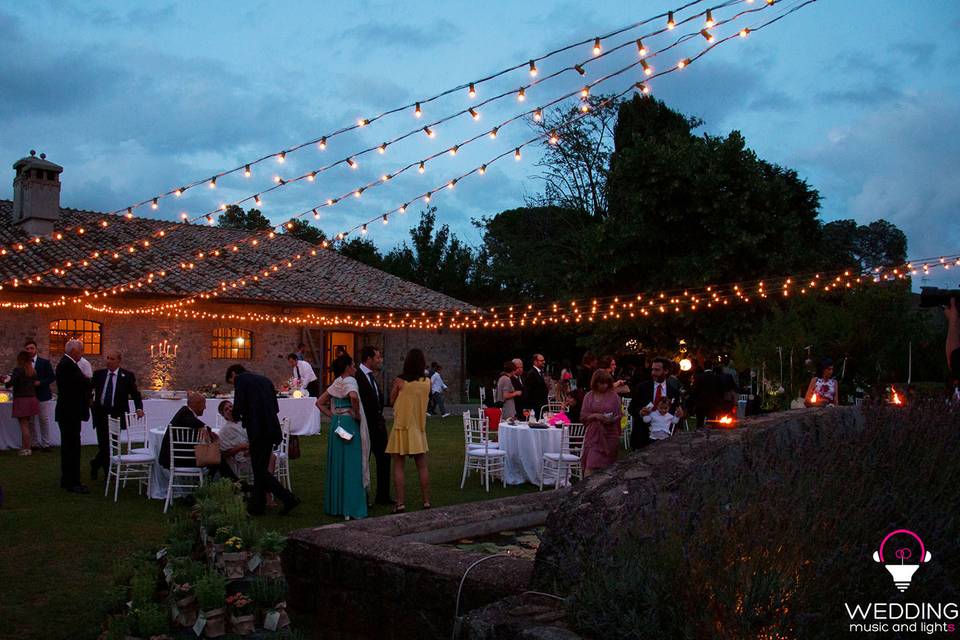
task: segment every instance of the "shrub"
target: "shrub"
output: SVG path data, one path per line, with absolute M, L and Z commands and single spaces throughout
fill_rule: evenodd
M 204 565 L 189 558 L 175 558 L 172 560 L 173 576 L 173 581 L 177 584 L 184 584 L 186 583 L 195 584 L 205 571 Z
M 264 533 L 259 524 L 250 519 L 238 528 L 238 535 L 241 539 L 243 543 L 242 548 L 245 550 L 255 549 L 260 547 L 260 543 Z
M 574 625 L 587 636 L 611 638 L 699 638 L 736 639 L 749 637 L 836 638 L 844 631 L 837 618 L 844 602 L 907 601 L 893 590 L 888 574 L 873 566 L 871 555 L 887 532 L 902 527 L 918 531 L 938 560 L 923 567 L 923 579 L 914 582 L 907 595 L 910 601 L 949 602 L 960 598 L 960 519 L 943 515 L 960 503 L 960 468 L 954 458 L 960 447 L 960 412 L 946 408 L 941 400 L 900 409 L 883 407 L 864 408 L 866 423 L 864 429 L 832 431 L 824 428 L 806 433 L 790 444 L 789 455 L 769 456 L 767 449 L 774 434 L 745 437 L 738 473 L 722 473 L 720 464 L 707 461 L 684 481 L 682 501 L 659 500 L 657 511 L 646 516 L 657 523 L 655 538 L 628 537 L 604 558 L 591 558 L 574 593 L 570 613 Z
M 252 582 L 249 593 L 259 608 L 268 609 L 273 607 L 278 603 L 286 600 L 287 586 L 283 579 L 273 579 L 257 578 Z
M 282 552 L 286 543 L 286 537 L 274 531 L 266 531 L 261 537 L 259 543 L 259 550 L 264 553 L 271 553 L 278 554 Z
M 154 602 L 155 598 L 157 583 L 157 570 L 155 564 L 154 566 L 146 567 L 140 569 L 134 574 L 130 584 L 131 590 L 131 600 L 134 607 L 140 607 L 150 603 Z
M 169 613 L 167 608 L 159 604 L 154 603 L 135 609 L 133 613 L 134 623 L 136 634 L 141 637 L 148 638 L 159 635 L 165 634 L 170 628 Z
M 226 582 L 222 575 L 215 572 L 207 572 L 197 580 L 195 587 L 195 591 L 198 601 L 201 610 L 208 611 L 221 608 L 225 605 L 225 598 Z

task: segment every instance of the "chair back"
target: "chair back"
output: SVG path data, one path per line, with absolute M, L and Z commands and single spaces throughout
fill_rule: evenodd
M 465 447 L 468 448 L 472 445 L 480 445 L 486 450 L 489 444 L 489 433 L 487 417 L 472 417 L 469 412 L 464 412 L 463 416 Z
M 632 400 L 631 398 L 622 397 L 620 398 L 621 406 L 621 410 L 623 415 L 628 415 L 629 408 Z
M 561 451 L 564 453 L 569 453 L 580 457 L 582 452 L 585 436 L 586 429 L 584 424 L 580 423 L 572 423 L 564 427 L 564 434 L 566 437 L 566 442 L 561 442 Z
M 109 453 L 111 458 L 115 456 L 119 456 L 123 454 L 121 441 L 122 433 L 120 418 L 110 416 L 108 420 Z
M 170 425 L 167 428 L 170 435 L 170 468 L 172 469 L 178 466 L 188 466 L 192 467 L 196 466 L 196 454 L 195 447 L 197 443 L 195 436 L 195 430 L 189 427 L 178 427 Z M 189 461 L 192 461 L 188 464 L 182 464 Z M 178 460 L 182 463 L 177 465 Z
M 559 413 L 565 410 L 563 403 L 551 401 L 541 407 L 540 415 L 543 416 L 543 414 L 547 412 L 554 413 Z
M 289 450 L 290 428 L 290 422 L 289 417 L 283 417 L 280 422 L 282 437 L 281 442 L 275 447 L 275 451 L 279 454 L 287 455 Z
M 143 446 L 148 448 L 150 440 L 147 425 L 146 416 L 138 416 L 136 412 L 125 413 L 126 435 L 126 441 L 129 449 L 131 443 L 143 443 Z

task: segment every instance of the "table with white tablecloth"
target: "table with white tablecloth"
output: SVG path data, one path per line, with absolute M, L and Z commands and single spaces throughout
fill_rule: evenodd
M 316 398 L 306 397 L 304 398 L 278 398 L 279 417 L 290 419 L 291 435 L 315 435 L 320 433 L 321 415 L 315 404 Z M 150 398 L 143 401 L 144 411 L 149 428 L 161 428 L 166 426 L 179 408 L 185 405 L 185 399 L 168 399 Z M 8 402 L 0 404 L 0 449 L 19 449 L 21 442 L 20 430 L 18 420 L 12 417 L 12 405 Z M 54 419 L 55 401 L 41 405 L 47 413 L 50 426 L 51 445 L 59 446 L 60 440 L 59 429 Z M 211 427 L 217 423 L 217 406 L 222 399 L 208 398 L 206 409 L 201 419 Z M 81 444 L 86 445 L 96 445 L 96 434 L 90 421 L 82 423 L 81 434 Z M 129 410 L 134 411 L 132 402 Z
M 500 449 L 506 452 L 504 477 L 507 485 L 514 485 L 526 483 L 539 484 L 542 471 L 543 453 L 560 453 L 562 429 L 553 427 L 541 428 L 531 428 L 525 422 L 514 425 L 504 422 L 499 424 L 498 439 Z M 544 482 L 552 484 L 554 479 L 544 478 Z

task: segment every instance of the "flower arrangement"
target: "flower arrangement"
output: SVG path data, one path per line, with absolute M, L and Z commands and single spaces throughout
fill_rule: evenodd
M 254 602 L 251 598 L 239 592 L 227 598 L 227 603 L 230 613 L 230 622 L 232 632 L 240 635 L 247 635 L 251 633 L 255 630 L 255 611 Z
M 220 544 L 225 545 L 227 541 L 234 537 L 232 528 L 228 526 L 221 526 L 216 529 L 214 536 L 214 544 Z
M 233 536 L 224 541 L 224 551 L 227 552 L 236 553 L 242 551 L 244 547 L 243 539 L 237 536 Z
M 238 616 L 253 614 L 255 610 L 255 605 L 254 600 L 241 592 L 237 592 L 231 596 L 227 597 L 226 602 L 232 614 Z

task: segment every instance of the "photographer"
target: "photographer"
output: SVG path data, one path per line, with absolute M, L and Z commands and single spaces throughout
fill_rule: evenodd
M 945 351 L 949 367 L 954 376 L 960 376 L 960 303 L 954 296 L 946 307 L 945 312 L 948 324 L 948 328 Z

